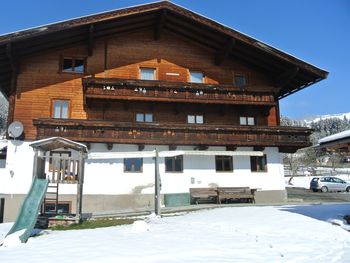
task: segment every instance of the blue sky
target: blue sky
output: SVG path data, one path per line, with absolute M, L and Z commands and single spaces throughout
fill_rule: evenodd
M 173 2 L 232 28 L 240 31 L 330 72 L 328 78 L 306 89 L 281 100 L 281 114 L 299 119 L 307 116 L 350 112 L 350 87 L 348 79 L 350 75 L 350 0 L 295 0 L 291 1 L 271 0 L 244 0 L 239 1 L 233 0 L 174 0 Z M 59 0 L 53 1 L 29 0 L 1 1 L 0 35 L 37 26 L 101 12 L 150 2 L 142 0 Z

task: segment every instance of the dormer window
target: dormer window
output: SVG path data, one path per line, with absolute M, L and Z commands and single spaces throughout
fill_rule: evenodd
M 140 79 L 143 80 L 156 80 L 156 74 L 155 76 L 156 70 L 153 68 L 140 68 Z
M 234 77 L 234 85 L 238 87 L 242 87 L 247 85 L 247 80 L 245 75 L 241 74 L 235 74 Z
M 201 72 L 196 72 L 190 71 L 190 82 L 193 83 L 204 83 L 204 74 Z
M 62 63 L 62 72 L 77 73 L 84 73 L 85 71 L 85 59 L 80 58 L 64 57 Z

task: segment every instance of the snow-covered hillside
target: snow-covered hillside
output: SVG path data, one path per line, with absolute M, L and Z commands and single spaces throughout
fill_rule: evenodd
M 321 115 L 317 116 L 309 117 L 304 120 L 303 121 L 308 125 L 312 123 L 313 122 L 317 122 L 321 120 L 330 119 L 334 118 L 344 120 L 344 116 L 347 120 L 350 120 L 350 112 L 346 113 L 332 114 L 325 115 Z

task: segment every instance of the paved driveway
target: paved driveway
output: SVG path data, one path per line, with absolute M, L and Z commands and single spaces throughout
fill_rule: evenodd
M 304 202 L 314 202 L 312 203 L 319 202 L 321 203 L 332 202 L 340 203 L 345 202 L 350 202 L 350 193 L 346 192 L 331 192 L 325 193 L 317 192 L 313 192 L 310 190 L 302 188 L 287 188 L 287 192 L 289 200 L 290 199 L 303 199 Z

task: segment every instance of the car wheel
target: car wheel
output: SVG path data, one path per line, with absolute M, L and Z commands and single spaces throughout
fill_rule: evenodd
M 324 185 L 321 189 L 321 190 L 323 193 L 328 192 L 328 188 L 325 186 Z
M 350 192 L 350 187 L 349 185 L 346 189 L 346 192 Z

